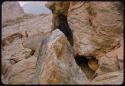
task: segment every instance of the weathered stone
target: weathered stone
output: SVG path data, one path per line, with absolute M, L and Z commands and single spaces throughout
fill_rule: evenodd
M 8 76 L 10 75 L 10 71 L 12 66 L 9 60 L 5 58 L 2 57 L 2 72 L 1 70 L 2 78 L 2 83 L 4 84 L 8 84 L 8 79 L 9 77 Z
M 113 51 L 113 53 L 117 55 L 119 64 L 120 66 L 120 70 L 123 70 L 124 69 L 124 65 L 123 67 L 124 63 L 123 60 L 124 62 L 123 57 L 124 59 L 123 53 L 124 55 L 123 50 L 123 38 L 121 41 L 121 46 Z
M 36 34 L 42 33 L 46 33 L 51 31 L 51 23 L 52 25 L 51 21 L 52 15 L 47 15 L 47 14 L 44 16 L 37 16 L 26 19 L 22 22 L 18 23 L 14 25 L 8 26 L 2 28 L 2 39 L 7 38 L 7 37 L 13 35 L 11 34 L 19 33 L 23 35 L 23 37 L 26 37 L 27 34 L 28 36 L 29 37 Z
M 95 72 L 100 75 L 101 74 L 102 74 L 110 72 L 118 71 L 120 68 L 118 60 L 117 55 L 111 52 L 107 53 L 106 55 L 102 57 L 98 60 L 99 66 L 98 70 Z
M 123 23 L 122 14 L 117 10 L 117 6 L 113 4 L 115 3 L 113 2 L 96 2 L 92 1 L 94 2 L 77 2 L 76 4 L 72 5 L 70 5 L 69 13 L 68 17 L 68 21 L 71 29 L 72 29 L 74 41 L 74 49 L 76 53 L 76 54 L 86 56 L 93 56 L 97 58 L 97 59 L 102 56 L 107 52 L 111 51 L 114 47 L 118 46 L 120 42 L 120 37 L 122 37 L 123 31 L 122 33 L 123 27 L 122 28 Z
M 4 46 L 4 50 L 1 52 L 3 53 L 2 57 L 9 60 L 13 60 L 17 62 L 22 60 L 26 58 L 24 57 L 27 57 L 27 54 L 31 52 L 31 49 L 25 48 L 22 46 L 22 40 L 20 39 L 15 39 L 14 41 L 7 46 Z
M 67 17 L 68 13 L 69 5 L 70 7 L 70 2 L 65 2 L 59 1 L 61 2 L 48 2 L 46 5 L 47 8 L 48 6 L 49 10 L 50 8 L 53 14 L 52 23 L 52 30 L 55 30 L 57 27 L 59 22 L 58 21 L 60 15 L 62 15 L 66 17 Z
M 2 46 L 5 46 L 11 44 L 14 40 L 18 38 L 22 38 L 23 36 L 23 35 L 19 33 L 15 33 L 7 37 L 2 40 Z
M 47 14 L 41 16 L 31 17 L 28 19 L 24 19 L 24 17 L 21 17 L 22 21 L 19 23 L 17 20 L 21 21 L 19 17 L 13 24 L 9 24 L 10 20 L 7 26 L 2 28 L 2 39 L 3 43 L 2 50 L 2 82 L 5 84 L 63 84 L 87 84 L 85 83 L 94 84 L 118 84 L 122 83 L 123 79 L 123 64 L 123 44 L 119 45 L 123 40 L 122 38 L 123 34 L 122 29 L 123 22 L 121 8 L 121 3 L 117 2 L 100 2 L 92 1 L 88 2 L 84 1 L 78 2 L 56 2 L 47 6 L 52 10 L 53 16 L 53 20 L 51 21 L 52 15 L 45 15 Z M 79 68 L 74 59 L 74 55 L 79 55 L 89 59 L 86 64 L 82 64 Z M 56 30 L 52 32 L 53 28 L 52 30 L 50 26 L 55 24 L 58 27 L 64 27 L 62 28 L 54 28 L 59 29 L 62 31 Z M 73 38 L 73 48 L 70 44 L 68 38 Z M 70 33 L 70 31 L 73 33 L 68 36 L 65 33 L 65 31 Z M 50 38 L 46 38 L 46 33 L 51 33 L 49 37 Z M 24 48 L 22 45 L 23 42 L 25 43 L 27 48 Z M 67 31 L 67 28 L 72 29 L 69 31 Z M 43 35 L 44 33 L 44 36 L 39 35 L 39 33 Z M 37 69 L 36 66 L 36 59 L 37 61 Z M 93 81 L 88 82 L 88 79 Z M 6 59 L 4 63 L 3 58 Z M 96 58 L 98 60 L 92 60 Z M 23 38 L 25 41 L 22 42 Z M 39 46 L 42 41 L 40 48 Z M 6 3 L 4 2 L 2 6 Z M 66 19 L 67 19 L 68 17 L 68 23 Z M 57 16 L 60 15 L 62 16 Z M 35 54 L 34 52 L 35 49 Z M 33 83 L 32 81 L 33 78 Z
M 21 39 L 24 39 L 33 35 L 41 33 L 49 33 L 51 30 L 50 26 L 51 24 L 51 15 L 47 15 L 47 14 L 43 16 L 35 16 L 31 18 L 27 19 L 24 19 L 24 21 L 10 26 L 3 27 L 2 30 L 2 40 L 4 40 L 5 46 L 2 46 L 2 59 L 7 59 L 7 64 L 6 62 L 2 63 L 3 67 L 2 68 L 4 74 L 2 74 L 2 82 L 5 84 L 30 84 L 30 79 L 32 78 L 34 71 L 35 73 L 35 68 L 30 67 L 33 65 L 36 65 L 36 63 L 34 62 L 37 58 L 31 61 L 30 59 L 31 58 L 32 60 L 32 56 L 31 54 L 32 50 L 27 48 L 25 48 L 22 46 L 23 40 Z M 33 40 L 32 43 L 34 43 Z M 10 64 L 12 66 L 9 66 Z M 28 65 L 29 67 L 29 68 L 27 67 Z M 42 23 L 41 21 L 42 19 Z M 15 73 L 16 71 L 16 75 Z M 36 58 L 36 55 L 35 56 Z M 31 65 L 30 63 L 31 62 Z M 9 62 L 9 65 L 8 64 Z M 20 71 L 17 71 L 18 70 Z
M 24 39 L 23 42 L 23 47 L 28 48 L 34 50 L 36 50 L 39 46 L 40 48 L 40 45 L 43 39 L 47 36 L 48 36 L 49 33 L 38 33 L 40 34 L 36 34 Z
M 108 73 L 95 77 L 95 79 L 93 79 L 93 81 L 89 84 L 95 84 L 93 85 L 97 84 L 99 85 L 110 84 L 114 84 L 112 85 L 116 84 L 119 85 L 123 83 L 123 72 L 117 71 L 116 72 L 112 72 Z
M 26 59 L 19 62 L 13 65 L 10 71 L 9 70 L 10 76 L 9 77 L 8 84 L 31 84 L 31 80 L 33 75 L 34 75 L 35 71 L 36 63 L 37 58 L 36 57 L 32 57 L 27 59 Z
M 99 67 L 98 60 L 94 59 L 90 59 L 88 62 L 88 66 L 94 71 L 96 71 L 98 68 Z
M 73 56 L 73 53 L 72 48 L 67 40 L 65 36 L 61 31 L 57 29 L 58 30 L 53 31 L 51 35 L 50 35 L 48 39 L 44 40 L 41 46 L 40 53 L 37 64 L 36 74 L 34 78 L 33 83 L 40 84 L 74 84 L 72 83 L 81 84 L 85 84 L 89 81 L 86 78 L 86 76 L 84 74 L 75 62 L 75 60 Z
M 20 3 L 13 1 L 14 2 L 10 2 L 6 1 L 7 2 L 3 2 L 2 7 L 2 22 L 5 22 L 9 20 L 13 20 L 19 17 L 22 17 L 24 15 L 24 11 L 23 10 L 19 4 Z

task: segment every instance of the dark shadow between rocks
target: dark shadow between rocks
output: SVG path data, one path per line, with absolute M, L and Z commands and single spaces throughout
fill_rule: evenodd
M 69 27 L 67 19 L 64 15 L 60 14 L 58 17 L 58 24 L 56 28 L 61 30 L 65 35 L 67 38 L 67 39 L 72 46 L 73 46 L 73 34 L 71 28 Z
M 94 77 L 95 71 L 94 71 L 91 69 L 90 68 L 88 65 L 88 61 L 92 58 L 94 57 L 88 56 L 90 57 L 86 56 L 82 56 L 76 55 L 75 58 L 76 63 L 81 69 L 85 74 L 89 81 L 90 80 L 91 81 Z

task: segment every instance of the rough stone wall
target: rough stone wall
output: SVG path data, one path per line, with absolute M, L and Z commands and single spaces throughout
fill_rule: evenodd
M 20 17 L 24 15 L 24 11 L 23 10 L 17 1 L 10 1 L 12 2 L 8 1 L 6 1 L 2 3 L 2 22 L 5 22 L 9 20 L 13 20 L 17 18 L 18 17 Z
M 119 2 L 71 2 L 68 10 L 68 14 L 67 18 L 62 12 L 63 18 L 57 12 L 56 15 L 60 18 L 56 20 L 54 16 L 52 21 L 51 20 L 52 15 L 40 16 L 35 17 L 30 19 L 26 19 L 24 22 L 18 23 L 14 25 L 8 26 L 2 28 L 2 42 L 5 44 L 2 47 L 2 80 L 3 84 L 121 84 L 123 81 L 123 37 L 122 39 L 123 34 L 122 29 L 123 31 L 123 23 L 121 5 Z M 67 28 L 70 29 L 73 35 L 73 46 L 71 46 L 70 42 L 65 34 L 68 32 Z M 54 22 L 60 27 L 53 31 L 51 27 L 50 27 L 52 22 Z M 58 10 L 58 4 L 57 8 Z
M 94 2 L 80 2 L 74 3 L 76 2 L 71 2 L 69 11 L 68 20 L 70 28 L 72 29 L 74 41 L 74 49 L 76 53 L 77 54 L 87 56 L 94 56 L 98 58 L 102 56 L 104 54 L 110 51 L 116 47 L 118 47 L 120 46 L 120 42 L 123 35 L 123 20 L 121 11 L 122 11 L 120 5 L 122 3 L 116 2 L 96 2 L 92 1 Z M 119 8 L 120 10 L 118 10 Z

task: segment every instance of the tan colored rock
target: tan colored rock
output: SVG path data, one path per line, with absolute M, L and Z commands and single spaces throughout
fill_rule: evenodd
M 70 7 L 70 2 L 65 2 L 61 1 L 59 2 L 49 2 L 46 4 L 46 8 L 47 7 L 51 10 L 53 14 L 52 21 L 52 30 L 55 30 L 57 28 L 58 24 L 58 20 L 60 15 L 64 15 L 66 18 L 68 14 L 69 5 Z
M 88 62 L 88 66 L 94 71 L 96 71 L 98 68 L 99 67 L 98 60 L 94 59 L 90 59 Z
M 11 66 L 7 66 L 7 68 L 6 69 L 6 64 L 3 71 L 6 71 L 8 68 L 8 73 L 7 71 L 6 76 L 2 74 L 2 82 L 5 84 L 9 84 L 7 83 L 14 84 L 30 84 L 30 78 L 31 80 L 34 72 L 35 72 L 35 68 L 30 67 L 33 65 L 37 65 L 36 64 L 34 61 L 38 58 L 35 58 L 33 61 L 29 60 L 31 58 L 32 59 L 32 56 L 30 55 L 32 51 L 31 49 L 25 48 L 22 45 L 23 41 L 21 40 L 26 37 L 29 37 L 36 34 L 41 33 L 49 33 L 51 30 L 50 26 L 51 24 L 51 15 L 47 15 L 43 16 L 37 16 L 30 19 L 26 19 L 26 20 L 20 23 L 17 23 L 17 24 L 5 27 L 2 28 L 2 40 L 5 39 L 8 41 L 10 40 L 10 42 L 4 42 L 8 44 L 3 47 L 2 48 L 2 58 L 7 59 L 10 65 L 13 65 Z M 23 35 L 23 37 L 20 37 L 20 34 Z M 25 35 L 29 34 L 28 35 L 28 36 Z M 27 67 L 28 65 L 29 67 L 29 68 Z M 43 19 L 44 21 L 41 20 Z M 22 66 L 23 68 L 20 67 Z M 19 32 L 19 36 L 18 34 Z M 11 40 L 12 38 L 12 42 Z M 16 75 L 15 73 L 16 71 Z M 15 37 L 16 36 L 18 37 Z M 30 63 L 31 62 L 31 65 Z M 4 66 L 4 63 L 3 64 Z
M 44 33 L 49 33 L 52 31 L 51 26 L 53 22 L 51 22 L 52 16 L 53 15 L 38 16 L 28 19 L 24 20 L 24 21 L 11 26 L 7 26 L 2 28 L 2 40 L 6 39 L 5 42 L 5 46 L 3 47 L 2 56 L 3 58 L 7 59 L 7 63 L 6 61 L 2 63 L 2 82 L 5 84 L 62 84 L 84 84 L 89 83 L 85 75 L 74 61 L 74 54 L 86 56 L 92 56 L 99 60 L 99 69 L 96 60 L 90 60 L 88 64 L 91 69 L 95 71 L 96 70 L 97 75 L 91 84 L 104 84 L 108 83 L 111 84 L 115 84 L 122 83 L 123 79 L 123 73 L 118 72 L 123 70 L 123 45 L 119 43 L 124 39 L 121 38 L 123 34 L 122 29 L 123 31 L 123 19 L 122 19 L 120 3 L 116 2 L 88 2 L 84 2 L 71 2 L 69 9 L 67 9 L 69 5 L 63 5 L 61 6 L 66 6 L 66 10 L 62 9 L 60 4 L 54 6 L 56 7 L 57 14 L 61 13 L 67 16 L 69 25 L 72 30 L 73 34 L 74 43 L 73 50 L 65 36 L 61 31 L 57 30 L 53 31 L 49 38 L 44 39 L 37 34 L 42 33 L 43 36 Z M 26 38 L 25 42 L 27 48 L 25 48 L 22 45 L 22 38 Z M 23 37 L 13 37 L 13 35 L 18 33 Z M 35 50 L 34 56 L 31 56 L 31 49 Z M 42 47 L 37 47 L 42 39 L 43 39 L 41 46 Z M 52 21 L 56 22 L 55 21 L 59 19 L 55 16 Z M 83 69 L 87 72 L 90 70 L 83 66 Z M 86 73 L 90 76 L 93 75 L 93 71 L 92 73 Z M 37 63 L 37 70 L 36 67 L 36 61 Z M 32 48 L 30 49 L 26 49 L 28 48 Z M 38 57 L 38 61 L 37 58 L 35 58 Z M 32 81 L 33 78 L 33 83 Z
M 2 59 L 2 73 L 4 76 L 4 78 L 6 78 L 8 74 L 9 68 L 13 65 L 10 64 L 9 60 L 5 59 Z
M 118 71 L 120 68 L 120 66 L 118 60 L 117 55 L 111 52 L 108 53 L 104 56 L 102 57 L 98 60 L 99 66 L 98 70 L 95 72 L 100 75 L 101 74 L 105 74 L 105 73 Z
M 58 30 L 53 31 L 51 35 L 50 35 L 48 39 L 45 39 L 42 43 L 41 48 L 39 52 L 40 52 L 40 54 L 38 58 L 37 65 L 36 74 L 33 79 L 33 83 L 40 84 L 76 84 L 85 84 L 89 82 L 84 74 L 75 62 L 75 60 L 73 56 L 73 53 L 72 48 L 67 40 L 65 36 L 61 31 L 57 29 Z
M 94 1 L 92 2 L 79 2 L 73 5 L 70 5 L 69 13 L 68 17 L 68 21 L 71 29 L 72 29 L 74 41 L 74 49 L 76 53 L 76 54 L 86 56 L 93 56 L 97 58 L 97 59 L 104 55 L 105 53 L 110 51 L 115 47 L 119 45 L 123 32 L 122 33 L 123 27 L 122 28 L 123 24 L 122 14 L 117 10 L 117 6 L 113 4 L 115 3 L 113 2 L 98 2 Z
M 27 34 L 28 36 L 29 37 L 36 34 L 42 33 L 46 33 L 51 31 L 51 26 L 52 22 L 51 24 L 52 15 L 46 15 L 44 16 L 36 16 L 26 19 L 25 20 L 25 21 L 18 23 L 14 25 L 8 26 L 2 28 L 2 39 L 7 38 L 7 37 L 12 35 L 13 34 L 19 33 L 23 35 L 23 37 L 26 37 Z
M 15 20 L 15 19 L 23 16 L 24 15 L 24 11 L 23 10 L 19 4 L 19 3 L 15 1 L 9 2 L 11 1 L 5 1 L 7 2 L 3 2 L 2 5 L 2 22 L 5 22 L 9 20 Z
M 40 45 L 43 39 L 47 36 L 48 36 L 49 33 L 38 33 L 40 34 L 36 34 L 24 39 L 23 40 L 23 47 L 28 48 L 34 50 L 36 50 L 39 46 L 40 48 Z
M 2 83 L 4 84 L 8 84 L 8 80 L 10 75 L 10 70 L 11 72 L 12 65 L 8 59 L 2 57 L 2 64 L 1 62 L 2 66 L 1 68 L 2 68 L 1 74 L 2 76 Z
M 16 34 L 13 34 L 5 38 L 3 38 L 2 42 L 2 46 L 3 46 L 11 44 L 14 40 L 14 39 L 18 38 L 22 38 L 23 36 L 23 35 L 19 33 L 14 33 Z
M 2 51 L 3 55 L 2 57 L 6 59 L 12 60 L 17 62 L 22 60 L 26 58 L 29 53 L 30 55 L 31 49 L 25 48 L 22 46 L 22 40 L 20 39 L 15 39 L 14 41 L 7 46 L 2 47 L 5 49 Z
M 124 68 L 123 63 L 124 65 L 124 62 L 123 57 L 124 59 L 123 53 L 124 55 L 123 50 L 124 52 L 123 45 L 123 38 L 121 41 L 121 46 L 113 51 L 113 53 L 115 53 L 117 55 L 119 64 L 120 65 L 120 69 L 123 70 Z
M 123 72 L 117 71 L 116 72 L 112 72 L 108 73 L 95 77 L 95 79 L 93 79 L 93 81 L 89 84 L 93 84 L 96 85 L 94 84 L 100 85 L 111 84 L 109 85 L 114 84 L 112 85 L 116 84 L 119 85 L 123 83 Z
M 37 58 L 36 57 L 32 57 L 27 59 L 26 59 L 19 62 L 12 66 L 12 68 L 10 72 L 9 81 L 8 79 L 9 84 L 31 84 L 31 80 L 33 75 L 34 75 L 35 71 L 36 63 Z
M 46 4 L 46 8 L 47 7 L 52 10 L 52 13 L 55 14 L 59 15 L 60 14 L 67 16 L 69 7 L 70 6 L 70 2 L 62 2 L 64 1 L 57 2 L 53 1 L 55 2 L 49 2 Z

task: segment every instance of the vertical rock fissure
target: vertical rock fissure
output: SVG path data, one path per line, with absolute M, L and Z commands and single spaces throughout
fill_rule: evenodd
M 58 29 L 59 29 L 64 33 L 68 40 L 71 45 L 73 46 L 73 34 L 71 28 L 69 27 L 67 19 L 64 15 L 60 14 L 58 17 L 57 23 L 58 21 L 57 28 Z
M 67 18 L 69 6 L 70 6 L 70 2 L 50 2 L 52 3 L 47 3 L 46 6 L 48 8 L 52 11 L 53 16 L 52 21 L 52 30 L 59 29 L 64 33 L 67 38 L 67 39 L 72 46 L 73 46 L 73 34 L 71 29 L 68 24 Z

